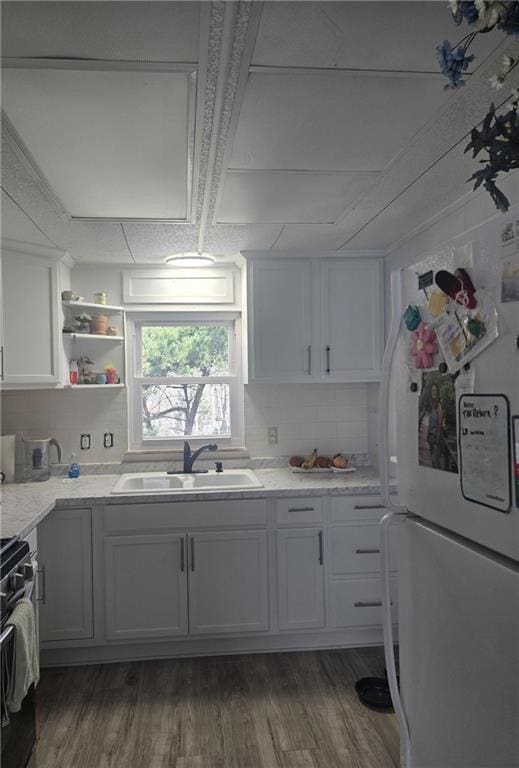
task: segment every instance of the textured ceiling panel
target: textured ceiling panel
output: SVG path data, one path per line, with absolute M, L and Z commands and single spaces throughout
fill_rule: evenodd
M 50 247 L 54 245 L 20 208 L 2 191 L 1 204 L 1 237 L 23 242 Z
M 128 245 L 134 258 L 138 262 L 157 261 L 173 253 L 184 251 L 197 251 L 198 235 L 198 228 L 194 225 L 184 224 L 156 223 L 127 223 L 123 225 Z
M 253 63 L 261 66 L 328 67 L 413 71 L 438 71 L 434 47 L 446 37 L 454 42 L 464 35 L 454 28 L 447 2 L 365 2 L 266 2 L 254 54 Z M 500 40 L 499 33 L 493 33 L 478 36 L 474 47 L 480 61 Z
M 285 226 L 279 238 L 275 243 L 274 250 L 303 250 L 308 249 L 323 250 L 334 250 L 340 247 L 344 242 L 348 234 L 342 229 L 332 224 L 298 224 Z
M 67 222 L 60 239 L 60 244 L 67 249 L 73 258 L 89 261 L 107 262 L 111 260 L 118 261 L 132 261 L 120 223 L 102 222 Z
M 37 163 L 43 174 L 70 214 L 83 217 L 103 217 L 184 218 L 187 212 L 188 78 L 186 74 L 129 72 L 105 72 L 25 69 L 8 69 L 3 71 L 3 108 Z
M 281 231 L 281 225 L 259 224 L 231 225 L 221 224 L 215 224 L 208 229 L 205 246 L 211 253 L 218 254 L 237 253 L 244 250 L 268 250 L 275 242 Z
M 346 247 L 356 249 L 386 247 L 403 237 L 412 229 L 432 217 L 471 189 L 471 185 L 467 184 L 466 180 L 473 172 L 475 163 L 471 156 L 463 154 L 463 147 L 461 146 L 450 152 L 432 169 L 375 218 L 355 237 L 349 241 Z
M 196 2 L 2 2 L 2 55 L 13 57 L 86 58 L 96 59 L 190 62 L 198 61 L 198 31 L 200 3 Z
M 413 136 L 447 99 L 439 77 L 386 76 L 380 77 L 342 73 L 294 74 L 253 74 L 249 78 L 229 167 L 251 169 L 297 169 L 366 171 L 383 169 L 406 145 Z
M 224 223 L 332 223 L 350 205 L 373 185 L 377 178 L 377 174 L 341 173 L 245 172 L 230 171 L 227 175 L 218 214 L 218 222 Z
M 353 234 L 359 231 L 368 223 L 386 209 L 408 189 L 413 200 L 413 191 L 421 178 L 426 180 L 420 187 L 424 194 L 416 200 L 421 204 L 421 213 L 416 213 L 417 218 L 410 217 L 407 225 L 409 230 L 431 215 L 429 196 L 436 198 L 436 190 L 433 183 L 427 183 L 437 162 L 459 141 L 463 148 L 467 143 L 471 128 L 482 120 L 496 93 L 489 84 L 488 79 L 499 66 L 502 54 L 509 50 L 508 41 L 504 41 L 496 53 L 463 88 L 453 94 L 443 110 L 438 113 L 435 120 L 416 136 L 406 149 L 405 154 L 383 174 L 371 194 L 364 196 L 355 207 L 346 212 L 338 223 L 341 227 Z M 506 101 L 511 89 L 519 87 L 519 68 L 509 74 L 505 88 L 499 92 L 499 101 Z M 388 231 L 385 245 L 390 245 L 392 241 Z M 471 162 L 471 173 L 478 163 Z M 450 175 L 453 184 L 457 179 Z M 345 247 L 354 247 L 348 242 Z M 462 182 L 467 177 L 462 175 Z M 442 168 L 448 167 L 442 163 Z

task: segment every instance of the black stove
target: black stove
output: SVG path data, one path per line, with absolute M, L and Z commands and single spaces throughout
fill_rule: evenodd
M 9 625 L 9 618 L 19 599 L 27 595 L 27 588 L 30 587 L 29 593 L 33 595 L 35 574 L 28 543 L 15 537 L 0 539 L 0 565 L 1 631 L 0 636 L 1 686 L 1 768 L 25 768 L 30 760 L 35 742 L 35 703 L 34 686 L 30 687 L 19 711 L 14 713 L 8 712 L 6 702 L 7 681 L 12 674 L 15 632 L 12 625 Z

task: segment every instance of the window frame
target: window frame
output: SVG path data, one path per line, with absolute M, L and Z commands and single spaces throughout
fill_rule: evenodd
M 182 451 L 184 441 L 188 440 L 194 449 L 213 439 L 221 449 L 242 449 L 244 445 L 244 408 L 242 346 L 242 326 L 240 312 L 186 312 L 171 310 L 172 311 L 130 312 L 126 313 L 126 376 L 128 392 L 128 451 L 162 453 Z M 228 438 L 218 435 L 197 437 L 188 435 L 175 438 L 145 439 L 143 435 L 141 389 L 145 384 L 171 384 L 174 383 L 229 383 L 230 417 L 231 433 Z M 153 326 L 218 325 L 227 327 L 229 331 L 229 374 L 204 377 L 146 377 L 142 375 L 142 347 L 141 340 L 142 326 Z

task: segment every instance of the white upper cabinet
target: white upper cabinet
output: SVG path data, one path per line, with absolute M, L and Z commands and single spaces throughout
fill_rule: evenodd
M 58 260 L 3 249 L 2 258 L 2 323 L 3 327 L 1 380 L 3 389 L 53 386 L 60 385 L 60 361 L 59 344 L 60 332 L 58 316 L 59 299 L 58 270 Z
M 294 382 L 314 379 L 314 362 L 312 358 L 313 331 L 312 300 L 312 276 L 311 261 L 302 259 L 279 259 L 253 263 L 249 265 L 248 307 L 249 321 L 250 380 L 257 382 Z
M 248 265 L 249 356 L 249 381 L 254 382 L 353 382 L 376 381 L 380 376 L 383 310 L 381 261 L 375 258 L 357 259 L 352 258 L 306 259 L 288 257 L 270 258 L 252 258 Z
M 328 259 L 321 266 L 321 330 L 322 348 L 324 352 L 323 367 L 324 377 L 335 381 L 377 381 L 380 377 L 382 342 L 382 297 L 381 262 L 377 260 Z

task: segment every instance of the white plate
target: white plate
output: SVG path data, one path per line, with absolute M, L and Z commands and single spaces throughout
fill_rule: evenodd
M 341 468 L 333 467 L 332 466 L 331 471 L 335 473 L 349 473 L 357 471 L 357 467 L 351 467 Z
M 293 473 L 307 474 L 330 473 L 332 470 L 332 468 L 327 468 L 315 467 L 308 469 L 301 467 L 290 467 Z

